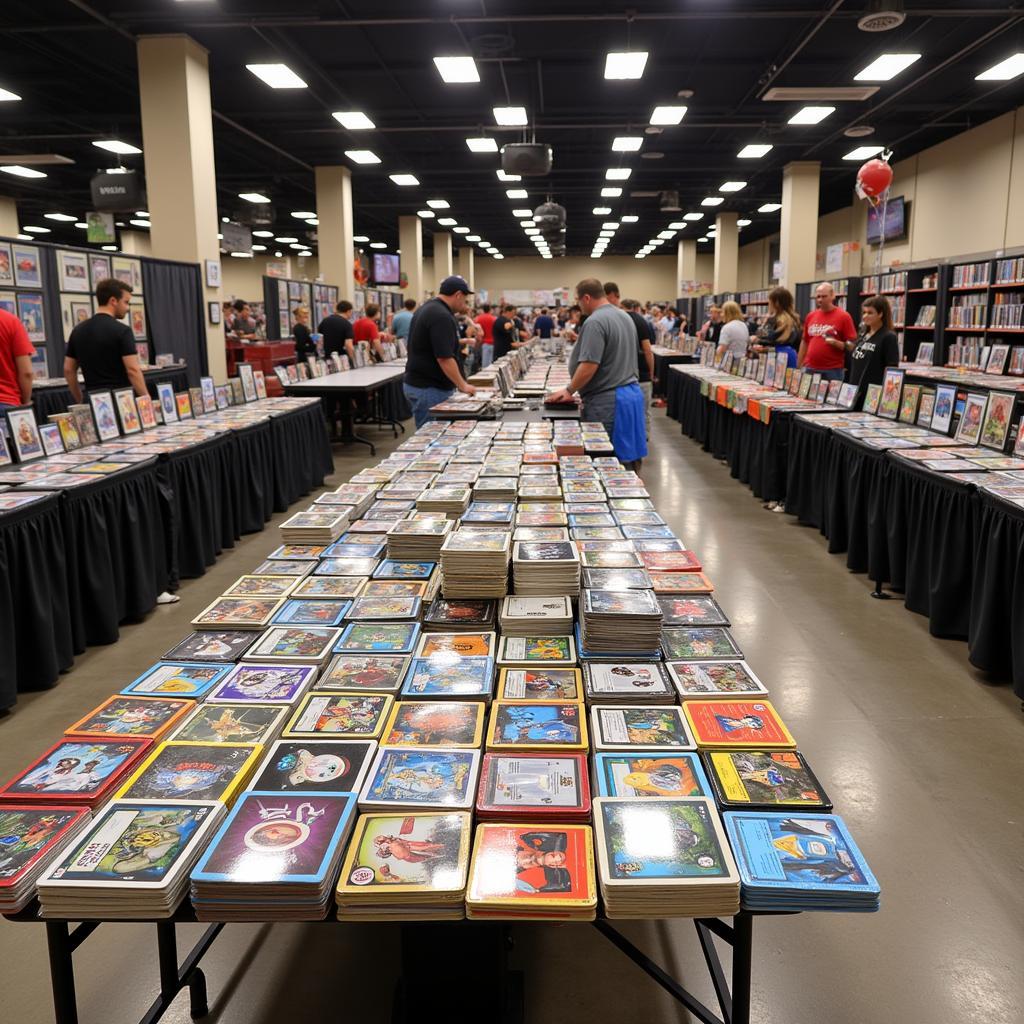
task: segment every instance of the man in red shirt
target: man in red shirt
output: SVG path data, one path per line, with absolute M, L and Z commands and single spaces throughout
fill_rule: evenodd
M 493 360 L 493 329 L 496 318 L 491 312 L 491 305 L 483 304 L 481 313 L 477 315 L 474 321 L 482 331 L 481 346 L 481 365 L 485 368 L 490 365 Z
M 833 286 L 827 282 L 818 285 L 815 294 L 816 309 L 805 318 L 802 340 L 798 356 L 798 366 L 815 373 L 820 373 L 825 380 L 842 380 L 845 372 L 845 356 L 848 348 L 852 348 L 857 336 L 856 328 L 848 312 L 834 305 L 835 294 Z
M 29 404 L 31 400 L 33 375 L 31 365 L 31 359 L 35 352 L 23 323 L 15 315 L 0 309 L 0 411 L 6 408 Z
M 375 304 L 369 304 L 365 307 L 364 315 L 356 320 L 352 325 L 353 329 L 354 342 L 359 343 L 364 341 L 369 343 L 374 361 L 383 362 L 385 357 L 380 342 L 388 340 L 389 336 L 379 330 L 378 323 L 380 312 L 379 306 Z

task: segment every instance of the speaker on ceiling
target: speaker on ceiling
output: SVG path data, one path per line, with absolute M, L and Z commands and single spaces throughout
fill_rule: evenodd
M 539 143 L 508 143 L 500 150 L 502 169 L 505 173 L 526 176 L 542 176 L 550 173 L 552 165 L 552 150 L 550 146 Z

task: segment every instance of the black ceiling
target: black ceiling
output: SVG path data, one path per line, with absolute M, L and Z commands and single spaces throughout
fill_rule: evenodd
M 343 149 L 371 148 L 382 157 L 382 165 L 353 168 L 357 231 L 395 247 L 398 215 L 414 213 L 431 196 L 450 200 L 451 215 L 509 255 L 533 252 L 511 209 L 540 203 L 548 193 L 568 208 L 568 251 L 588 253 L 602 221 L 636 213 L 640 222 L 621 226 L 608 253 L 629 255 L 680 215 L 660 213 L 658 200 L 630 194 L 678 189 L 683 211 L 701 211 L 700 200 L 730 178 L 750 183 L 719 207 L 751 218 L 743 242 L 778 230 L 778 214 L 757 214 L 758 205 L 779 199 L 782 165 L 794 159 L 822 160 L 822 212 L 849 203 L 856 167 L 841 156 L 861 143 L 886 144 L 898 160 L 1024 103 L 1024 76 L 1008 83 L 974 81 L 975 75 L 1024 47 L 1024 17 L 995 3 L 905 0 L 906 22 L 894 31 L 867 34 L 856 26 L 869 0 L 667 0 L 619 9 L 568 0 L 319 0 L 5 0 L 0 11 L 0 86 L 22 95 L 22 102 L 0 104 L 0 154 L 55 151 L 76 161 L 35 182 L 3 177 L 0 190 L 17 196 L 23 225 L 55 210 L 80 215 L 88 208 L 88 180 L 96 169 L 114 164 L 89 143 L 112 136 L 141 145 L 134 39 L 147 33 L 185 32 L 210 51 L 218 189 L 222 215 L 246 208 L 236 193 L 260 190 L 274 199 L 278 233 L 298 234 L 289 211 L 315 209 L 312 166 L 344 162 Z M 523 104 L 531 117 L 530 136 L 554 147 L 554 166 L 549 178 L 524 180 L 531 199 L 513 203 L 495 174 L 499 157 L 469 153 L 464 138 L 488 133 L 502 142 L 522 140 L 522 129 L 495 129 L 491 107 Z M 866 101 L 836 103 L 837 111 L 816 127 L 785 123 L 802 103 L 762 101 L 767 87 L 850 86 L 856 73 L 881 53 L 910 51 L 924 56 Z M 682 124 L 645 137 L 641 153 L 611 153 L 614 135 L 643 135 L 653 105 L 687 104 Z M 607 50 L 649 50 L 648 66 L 640 81 L 606 81 L 602 74 Z M 478 56 L 480 84 L 442 84 L 431 57 L 468 52 Z M 308 83 L 308 90 L 271 90 L 244 68 L 255 62 L 285 62 Z M 338 109 L 364 110 L 378 126 L 373 132 L 347 132 L 329 116 Z M 606 167 L 631 166 L 622 199 L 599 200 Z M 770 141 L 775 149 L 761 160 L 737 160 L 738 149 L 752 141 Z M 81 231 L 44 220 L 54 230 L 47 240 L 81 242 Z M 416 173 L 422 187 L 404 190 L 390 182 L 389 172 Z M 845 139 L 843 129 L 862 122 L 876 129 L 868 139 Z M 612 218 L 593 216 L 593 206 L 611 206 Z M 124 160 L 142 169 L 142 156 Z

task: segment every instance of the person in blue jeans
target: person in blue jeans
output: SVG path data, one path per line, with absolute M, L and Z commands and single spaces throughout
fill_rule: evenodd
M 451 397 L 456 390 L 471 396 L 477 391 L 463 378 L 459 362 L 461 340 L 456 315 L 466 312 L 467 297 L 474 293 L 463 277 L 453 275 L 442 281 L 436 296 L 422 305 L 414 314 L 409 326 L 407 363 L 402 389 L 412 409 L 416 428 L 420 427 L 431 418 L 430 408 Z

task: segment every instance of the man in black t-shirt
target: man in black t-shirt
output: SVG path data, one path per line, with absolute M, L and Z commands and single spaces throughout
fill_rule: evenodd
M 324 318 L 317 327 L 318 333 L 322 335 L 324 356 L 328 357 L 333 353 L 348 356 L 350 364 L 354 365 L 354 332 L 351 320 L 354 309 L 352 303 L 343 300 L 336 304 L 336 312 Z
M 513 349 L 518 348 L 521 340 L 521 323 L 515 315 L 515 307 L 511 305 L 506 305 L 501 308 L 500 314 L 495 321 L 493 328 L 494 346 L 493 357 L 496 361 Z
M 73 328 L 67 345 L 64 366 L 64 375 L 75 403 L 83 401 L 78 381 L 78 369 L 82 371 L 87 391 L 92 391 L 132 387 L 137 396 L 146 396 L 148 392 L 137 354 L 135 339 L 131 328 L 120 321 L 128 314 L 132 292 L 130 285 L 116 279 L 106 279 L 99 281 L 96 288 L 97 314 Z
M 404 394 L 411 405 L 417 429 L 430 418 L 430 409 L 450 397 L 456 389 L 468 395 L 475 395 L 476 389 L 465 381 L 459 368 L 460 338 L 455 315 L 465 313 L 467 296 L 474 293 L 463 278 L 456 275 L 442 281 L 436 297 L 422 304 L 414 314 L 409 330 L 408 355 L 403 386 Z

